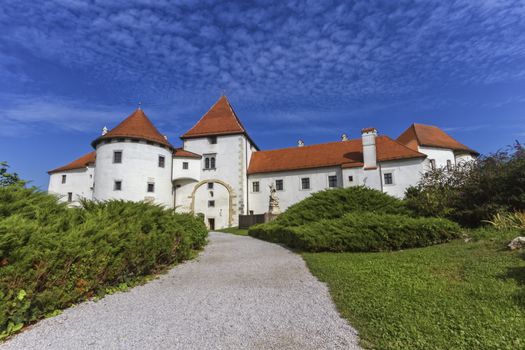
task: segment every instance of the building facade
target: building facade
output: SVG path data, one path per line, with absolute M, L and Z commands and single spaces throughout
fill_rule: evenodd
M 92 142 L 93 151 L 62 167 L 49 171 L 50 179 L 48 192 L 56 194 L 73 206 L 78 205 L 81 198 L 100 200 L 118 199 L 136 201 L 149 201 L 183 212 L 201 213 L 210 229 L 238 226 L 238 215 L 261 214 L 268 212 L 270 186 L 275 187 L 281 211 L 317 191 L 333 188 L 356 186 L 366 186 L 402 198 L 406 188 L 417 183 L 425 172 L 432 168 L 445 167 L 450 168 L 459 163 L 472 160 L 479 154 L 457 141 L 435 126 L 413 124 L 395 140 L 387 136 L 379 135 L 374 127 L 363 129 L 360 139 L 348 139 L 343 135 L 341 141 L 305 146 L 301 140 L 296 147 L 273 150 L 261 151 L 251 138 L 226 97 L 222 96 L 189 131 L 181 136 L 182 146 L 176 148 L 161 134 L 142 110 L 138 109 L 113 129 L 104 129 L 102 135 Z

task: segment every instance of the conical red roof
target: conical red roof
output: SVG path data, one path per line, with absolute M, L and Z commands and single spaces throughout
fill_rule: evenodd
M 173 148 L 173 147 L 157 129 L 143 111 L 143 110 L 139 108 L 114 128 L 92 142 L 93 148 L 101 140 L 105 139 L 118 138 L 122 137 L 127 138 L 140 139 L 154 142 Z
M 246 130 L 235 113 L 226 96 L 221 96 L 219 99 L 202 117 L 189 131 L 182 135 L 182 138 L 187 138 L 218 135 L 237 134 L 246 134 Z

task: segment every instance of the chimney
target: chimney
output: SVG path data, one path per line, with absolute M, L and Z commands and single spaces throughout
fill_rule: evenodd
M 102 130 L 102 136 L 107 134 L 108 130 L 108 129 L 105 125 Z
M 377 168 L 376 142 L 377 130 L 374 128 L 366 128 L 361 131 L 362 135 L 363 157 L 364 167 L 365 169 L 370 168 Z
M 348 141 L 348 137 L 346 133 L 343 133 L 341 137 L 341 141 Z
M 299 138 L 297 145 L 299 147 L 303 147 L 304 145 L 304 141 L 300 139 Z

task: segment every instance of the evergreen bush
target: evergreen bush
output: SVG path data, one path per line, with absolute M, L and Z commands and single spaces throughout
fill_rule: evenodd
M 207 230 L 202 220 L 189 214 L 177 214 L 173 211 L 151 204 L 120 201 L 97 202 L 83 202 L 83 208 L 72 209 L 61 203 L 53 196 L 16 183 L 0 187 L 0 339 L 19 329 L 26 324 L 85 299 L 104 294 L 107 288 L 132 283 L 140 277 L 158 272 L 170 265 L 192 257 L 195 249 L 200 249 L 206 242 Z

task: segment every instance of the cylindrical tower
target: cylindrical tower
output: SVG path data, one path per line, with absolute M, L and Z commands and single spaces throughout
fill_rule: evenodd
M 100 200 L 118 199 L 136 201 L 149 201 L 173 208 L 174 200 L 172 184 L 172 159 L 173 147 L 155 127 L 141 109 L 137 110 L 113 129 L 92 142 L 92 146 L 96 149 L 96 157 L 93 199 Z

